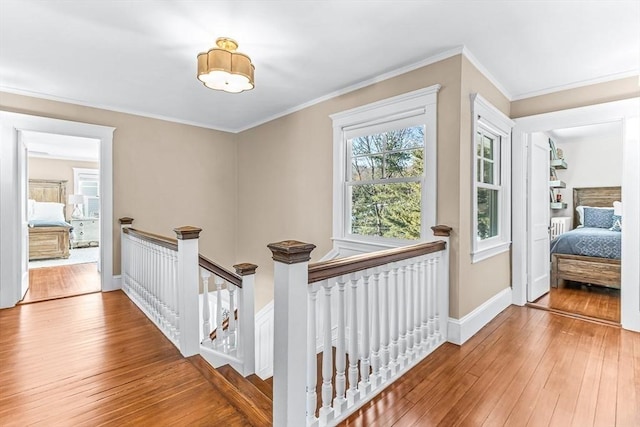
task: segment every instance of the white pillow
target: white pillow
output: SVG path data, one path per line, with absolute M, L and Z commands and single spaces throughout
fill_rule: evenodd
M 614 215 L 622 216 L 622 202 L 618 201 L 614 201 L 613 203 L 614 211 Z
M 35 205 L 37 202 L 33 199 L 28 199 L 27 215 L 29 220 L 31 220 L 34 213 L 34 209 Z
M 43 202 L 36 202 L 34 206 L 33 216 L 32 214 L 31 220 L 43 221 L 60 222 L 65 222 L 64 212 L 63 214 L 65 205 L 61 203 Z

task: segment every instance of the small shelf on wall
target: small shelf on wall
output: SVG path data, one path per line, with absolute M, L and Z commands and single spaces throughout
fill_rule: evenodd
M 549 182 L 549 187 L 552 188 L 566 188 L 566 183 L 560 180 L 552 180 L 550 181 Z
M 563 159 L 554 159 L 550 160 L 550 166 L 556 169 L 567 169 L 567 164 L 565 160 Z
M 567 203 L 563 202 L 554 202 L 550 204 L 551 209 L 554 210 L 566 209 L 567 207 Z

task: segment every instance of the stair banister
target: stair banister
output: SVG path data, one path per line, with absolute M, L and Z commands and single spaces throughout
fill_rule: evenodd
M 451 227 L 437 226 L 432 228 L 437 241 L 316 263 L 309 265 L 310 254 L 315 245 L 292 240 L 267 245 L 274 255 L 274 333 L 273 424 L 281 427 L 292 426 L 322 427 L 336 425 L 392 383 L 446 341 L 446 324 L 448 317 L 448 243 Z M 332 356 L 332 346 L 336 347 L 335 360 Z M 321 374 L 320 381 L 316 381 L 317 369 Z M 320 400 L 320 409 L 315 403 Z

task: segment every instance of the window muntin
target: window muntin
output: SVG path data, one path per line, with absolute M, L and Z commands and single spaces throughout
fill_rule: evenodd
M 349 169 L 346 175 L 348 179 L 346 183 L 349 190 L 348 213 L 348 229 L 350 234 L 358 236 L 371 236 L 407 240 L 418 240 L 421 236 L 422 187 L 424 178 L 425 146 L 425 126 L 421 124 L 361 135 L 347 140 L 347 148 L 349 152 Z
M 500 151 L 501 137 L 491 132 L 480 125 L 476 134 L 476 163 L 477 167 L 476 176 L 477 197 L 476 195 L 477 213 L 477 240 L 484 240 L 496 237 L 500 232 L 499 228 L 500 220 L 499 216 L 500 206 L 500 194 L 502 190 L 501 181 L 501 164 Z

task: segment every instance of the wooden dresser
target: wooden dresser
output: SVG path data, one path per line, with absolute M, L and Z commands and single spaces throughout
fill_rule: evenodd
M 77 219 L 71 219 L 70 222 L 73 227 L 71 242 L 72 248 L 95 246 L 99 246 L 99 219 L 95 218 L 81 218 Z

